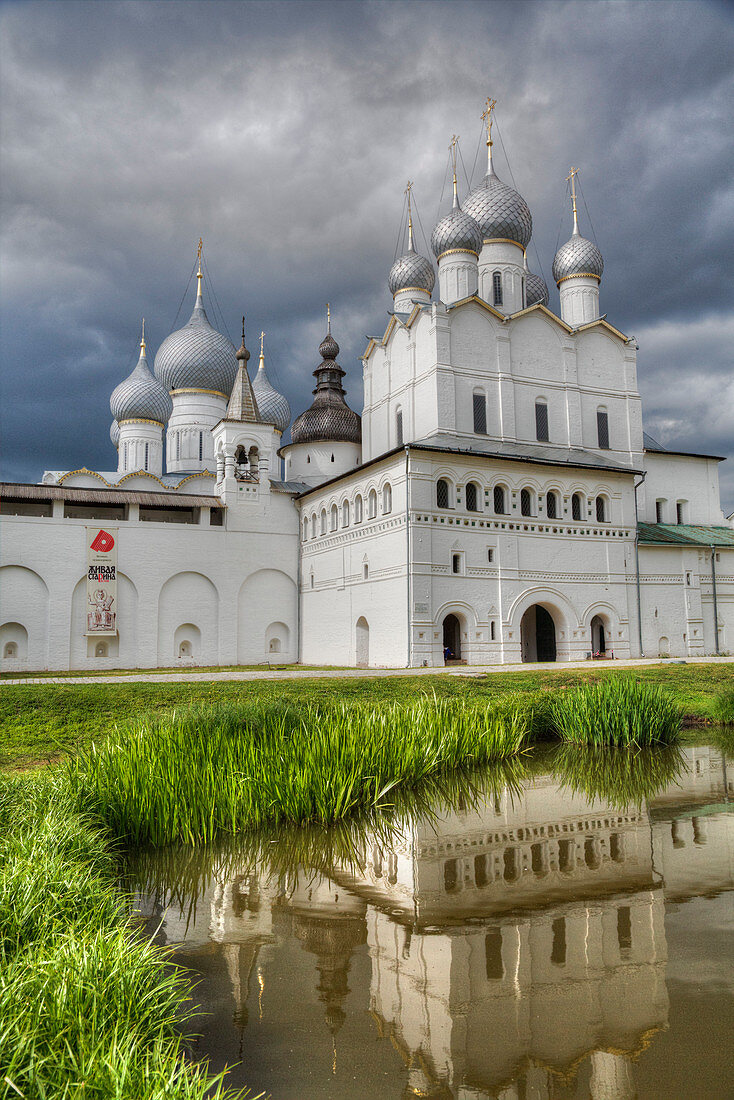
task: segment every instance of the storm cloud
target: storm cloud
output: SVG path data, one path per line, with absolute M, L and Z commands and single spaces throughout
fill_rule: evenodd
M 596 239 L 606 260 L 600 307 L 614 325 L 637 338 L 646 427 L 664 446 L 734 456 L 733 288 L 734 200 L 730 115 L 734 94 L 734 26 L 727 6 L 710 3 L 406 3 L 212 2 L 15 3 L 1 8 L 3 239 L 2 243 L 3 477 L 37 481 L 44 468 L 116 468 L 109 437 L 109 393 L 134 365 L 143 315 L 151 351 L 190 314 L 194 288 L 189 284 L 198 238 L 204 238 L 211 320 L 238 342 L 239 318 L 245 312 L 250 351 L 264 329 L 269 370 L 297 413 L 308 404 L 329 300 L 351 402 L 358 409 L 364 336 L 382 333 L 391 303 L 385 280 L 394 255 L 406 180 L 413 180 L 422 225 L 428 237 L 439 211 L 451 135 L 460 133 L 463 163 L 476 184 L 484 169 L 480 114 L 488 93 L 498 99 L 497 171 L 523 193 L 535 217 L 529 263 L 549 280 L 554 251 L 571 233 L 565 178 L 572 163 L 582 170 L 581 232 Z M 734 510 L 734 461 L 721 468 L 725 510 Z

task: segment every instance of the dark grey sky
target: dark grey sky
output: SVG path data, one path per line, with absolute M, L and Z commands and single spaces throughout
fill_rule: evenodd
M 199 235 L 229 333 L 236 342 L 243 310 L 252 353 L 264 328 L 270 372 L 298 412 L 308 404 L 329 299 L 351 403 L 359 409 L 363 335 L 383 332 L 390 300 L 385 281 L 393 258 L 406 179 L 411 178 L 427 235 L 436 219 L 451 135 L 459 132 L 467 170 L 475 161 L 484 97 L 495 96 L 500 131 L 517 184 L 535 216 L 530 265 L 548 279 L 556 243 L 571 232 L 563 180 L 575 164 L 605 262 L 600 304 L 614 325 L 637 337 L 646 426 L 665 446 L 734 456 L 732 105 L 734 101 L 734 23 L 730 6 L 701 2 L 385 2 L 58 2 L 0 5 L 3 222 L 2 254 L 3 477 L 38 480 L 44 468 L 116 467 L 109 439 L 109 393 L 134 365 L 143 314 L 152 354 L 171 329 L 193 265 Z M 721 468 L 724 504 L 734 510 L 734 459 Z M 512 182 L 499 147 L 498 174 Z M 188 320 L 191 289 L 176 324 Z M 592 234 L 582 205 L 582 233 Z

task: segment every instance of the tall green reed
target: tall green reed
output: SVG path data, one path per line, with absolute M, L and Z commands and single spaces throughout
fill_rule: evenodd
M 682 717 L 680 708 L 673 698 L 659 687 L 635 682 L 630 678 L 607 676 L 597 682 L 555 694 L 550 705 L 550 719 L 557 733 L 563 741 L 588 746 L 642 747 L 658 743 L 671 743 L 679 734 Z
M 714 721 L 721 726 L 734 726 L 734 687 L 719 693 L 714 699 L 713 708 Z
M 416 785 L 439 773 L 507 758 L 521 751 L 527 743 L 533 714 L 514 698 L 495 704 L 426 698 L 410 705 L 308 707 L 299 712 L 293 708 L 229 703 L 177 712 L 128 730 L 81 755 L 70 767 L 69 775 L 84 807 L 98 813 L 116 835 L 136 844 L 209 843 L 218 835 L 289 822 L 330 824 L 363 808 L 389 805 L 397 789 Z

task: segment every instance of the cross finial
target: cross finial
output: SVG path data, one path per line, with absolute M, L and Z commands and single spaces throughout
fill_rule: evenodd
M 245 340 L 245 318 L 243 314 L 242 319 L 242 340 L 244 346 Z
M 143 317 L 142 322 L 142 326 L 141 341 L 140 346 L 142 351 L 144 352 L 146 348 L 145 333 L 145 320 Z
M 572 203 L 574 222 L 574 233 L 578 233 L 577 207 L 575 183 L 575 177 L 578 173 L 578 169 L 572 166 L 569 174 L 566 178 L 566 182 L 570 182 L 571 186 Z
M 263 360 L 264 358 L 264 339 L 265 335 L 264 331 L 261 331 L 260 336 L 260 359 Z
M 413 237 L 412 214 L 412 201 L 411 203 L 413 182 L 408 180 L 404 194 L 407 196 L 408 218 L 408 251 L 413 251 Z
M 487 97 L 484 110 L 481 117 L 485 121 L 487 132 L 488 166 L 488 174 L 492 173 L 492 143 L 491 132 L 493 120 L 493 111 L 496 105 L 497 100 Z
M 454 134 L 450 143 L 449 150 L 452 158 L 453 180 L 453 193 L 454 207 L 458 206 L 457 177 L 457 149 L 459 137 L 458 135 Z
M 330 309 L 330 305 L 327 301 L 326 307 L 327 311 L 327 331 L 330 335 L 331 329 L 331 320 Z

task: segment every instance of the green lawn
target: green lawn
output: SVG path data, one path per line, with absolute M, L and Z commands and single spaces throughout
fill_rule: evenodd
M 106 735 L 115 726 L 169 709 L 226 700 L 288 700 L 297 702 L 348 701 L 396 702 L 433 692 L 439 697 L 485 697 L 513 691 L 531 691 L 577 685 L 611 673 L 606 669 L 552 670 L 492 673 L 485 677 L 441 676 L 354 678 L 245 682 L 70 684 L 1 686 L 0 691 L 0 765 L 22 766 L 52 761 Z M 619 675 L 662 686 L 674 692 L 686 715 L 699 720 L 712 720 L 715 696 L 734 685 L 734 665 L 675 665 L 663 663 L 619 671 Z

